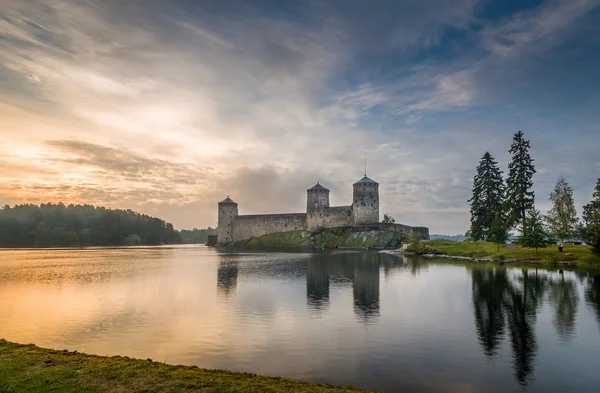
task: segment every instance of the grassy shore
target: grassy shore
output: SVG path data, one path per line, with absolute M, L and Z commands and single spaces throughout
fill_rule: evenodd
M 356 389 L 309 383 L 289 379 L 267 377 L 244 373 L 202 369 L 194 366 L 179 366 L 118 356 L 112 357 L 95 356 L 73 352 L 45 349 L 30 345 L 15 344 L 0 339 L 0 392 L 117 392 L 123 393 L 130 392 L 216 392 L 220 393 L 233 392 L 362 392 Z
M 488 258 L 492 260 L 520 263 L 534 263 L 555 264 L 572 261 L 577 262 L 579 267 L 600 267 L 600 257 L 592 255 L 591 246 L 581 245 L 565 245 L 562 253 L 558 249 L 556 245 L 536 250 L 531 248 L 525 248 L 514 244 L 500 245 L 500 251 L 495 243 L 483 242 L 461 242 L 439 239 L 422 242 L 422 246 L 427 246 L 429 252 L 457 256 L 477 258 Z

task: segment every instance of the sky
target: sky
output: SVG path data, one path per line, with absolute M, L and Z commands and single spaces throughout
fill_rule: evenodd
M 400 224 L 429 226 L 431 233 L 464 233 L 469 225 L 469 199 L 476 166 L 486 150 L 491 152 L 506 175 L 512 135 L 520 129 L 530 141 L 537 172 L 534 177 L 537 209 L 549 210 L 548 196 L 559 176 L 564 176 L 573 188 L 578 212 L 590 200 L 600 169 L 600 0 L 364 0 L 315 1 L 71 0 L 0 0 L 0 205 L 45 202 L 82 203 L 134 210 L 172 222 L 177 229 L 217 226 L 217 203 L 228 195 L 239 204 L 240 214 L 305 212 L 306 190 L 318 181 L 331 190 L 331 205 L 349 205 L 353 183 L 363 177 L 366 153 L 368 176 L 380 183 L 380 215 L 391 214 Z

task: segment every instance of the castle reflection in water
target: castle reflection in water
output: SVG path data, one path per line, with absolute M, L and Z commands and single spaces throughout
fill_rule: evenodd
M 332 286 L 341 288 L 351 286 L 353 291 L 354 314 L 362 321 L 369 322 L 379 317 L 380 309 L 380 269 L 383 265 L 386 276 L 393 269 L 410 269 L 414 274 L 422 265 L 417 262 L 409 262 L 407 258 L 382 253 L 344 252 L 335 253 L 316 253 L 304 258 L 303 263 L 299 264 L 288 264 L 284 261 L 280 264 L 271 264 L 260 270 L 243 270 L 243 275 L 263 275 L 272 278 L 306 278 L 306 298 L 309 309 L 315 312 L 321 312 L 328 309 L 330 300 Z M 227 254 L 221 254 L 217 275 L 217 290 L 222 297 L 227 298 L 235 291 L 240 268 L 235 256 Z
M 322 255 L 317 255 L 311 258 L 307 264 L 306 294 L 309 307 L 317 311 L 329 307 L 330 285 L 352 285 L 353 293 L 354 310 L 356 315 L 365 321 L 379 316 L 379 281 L 380 267 L 376 257 L 365 258 L 366 254 L 340 254 L 336 259 L 329 256 L 325 259 Z
M 553 309 L 552 324 L 562 341 L 569 341 L 574 333 L 580 297 L 576 281 L 580 281 L 584 290 L 584 298 L 594 311 L 600 324 L 600 277 L 580 272 L 567 274 L 560 271 L 479 266 L 464 266 L 471 277 L 472 289 L 472 307 L 477 340 L 486 358 L 490 360 L 496 357 L 503 342 L 508 342 L 512 353 L 514 376 L 518 383 L 526 385 L 533 379 L 535 359 L 538 351 L 537 317 L 545 303 Z M 255 264 L 244 264 L 242 276 L 271 279 L 291 279 L 295 281 L 306 280 L 306 299 L 308 308 L 313 312 L 322 313 L 328 310 L 331 297 L 336 295 L 336 289 L 352 287 L 354 313 L 359 321 L 366 323 L 376 323 L 380 315 L 380 274 L 382 270 L 385 278 L 394 270 L 401 269 L 416 275 L 423 268 L 427 269 L 428 263 L 418 258 L 410 258 L 382 253 L 348 252 L 323 252 L 311 254 L 301 253 L 281 254 L 281 261 L 276 263 L 266 263 L 257 268 Z M 217 278 L 217 289 L 221 297 L 228 298 L 235 292 L 240 269 L 238 255 L 225 253 L 220 256 Z

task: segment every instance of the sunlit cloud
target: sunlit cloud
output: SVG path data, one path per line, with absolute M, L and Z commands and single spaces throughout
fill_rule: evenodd
M 135 1 L 33 1 L 3 0 L 0 22 L 0 165 L 0 204 L 53 202 L 88 203 L 135 210 L 160 216 L 180 228 L 216 225 L 216 202 L 229 194 L 240 203 L 240 210 L 249 213 L 303 210 L 305 190 L 317 181 L 327 184 L 336 203 L 346 204 L 351 196 L 351 184 L 362 175 L 364 153 L 368 155 L 369 175 L 382 184 L 381 209 L 403 223 L 429 226 L 433 232 L 463 232 L 468 224 L 468 200 L 474 167 L 487 149 L 505 163 L 512 134 L 522 128 L 531 139 L 539 168 L 536 180 L 537 196 L 546 196 L 556 176 L 566 174 L 584 204 L 598 175 L 584 168 L 599 168 L 599 160 L 588 147 L 600 143 L 593 125 L 600 121 L 592 103 L 599 81 L 586 81 L 555 64 L 568 43 L 569 57 L 591 68 L 600 61 L 589 49 L 599 47 L 592 35 L 598 0 L 547 1 L 537 7 L 508 10 L 491 18 L 485 14 L 486 4 L 475 0 L 394 2 L 374 8 L 369 1 L 292 3 L 270 11 L 251 1 L 236 4 Z M 573 88 L 588 89 L 590 100 L 574 108 L 573 91 L 559 87 L 569 79 Z M 573 126 L 586 135 L 585 140 L 571 139 L 563 155 L 557 147 Z M 549 99 L 562 110 L 552 112 L 539 98 Z

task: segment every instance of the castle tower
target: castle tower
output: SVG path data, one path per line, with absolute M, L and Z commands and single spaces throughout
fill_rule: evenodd
M 228 197 L 222 201 L 218 203 L 218 233 L 217 242 L 219 244 L 225 244 L 233 241 L 232 230 L 233 232 L 233 224 L 235 219 L 238 215 L 238 204 L 232 200 Z
M 354 225 L 365 225 L 377 223 L 379 222 L 379 201 L 378 188 L 379 184 L 365 175 L 362 179 L 353 184 L 353 211 Z
M 317 182 L 317 184 L 307 190 L 307 227 L 308 231 L 313 231 L 320 227 L 322 222 L 324 209 L 329 207 L 329 194 L 330 190 L 324 187 Z

